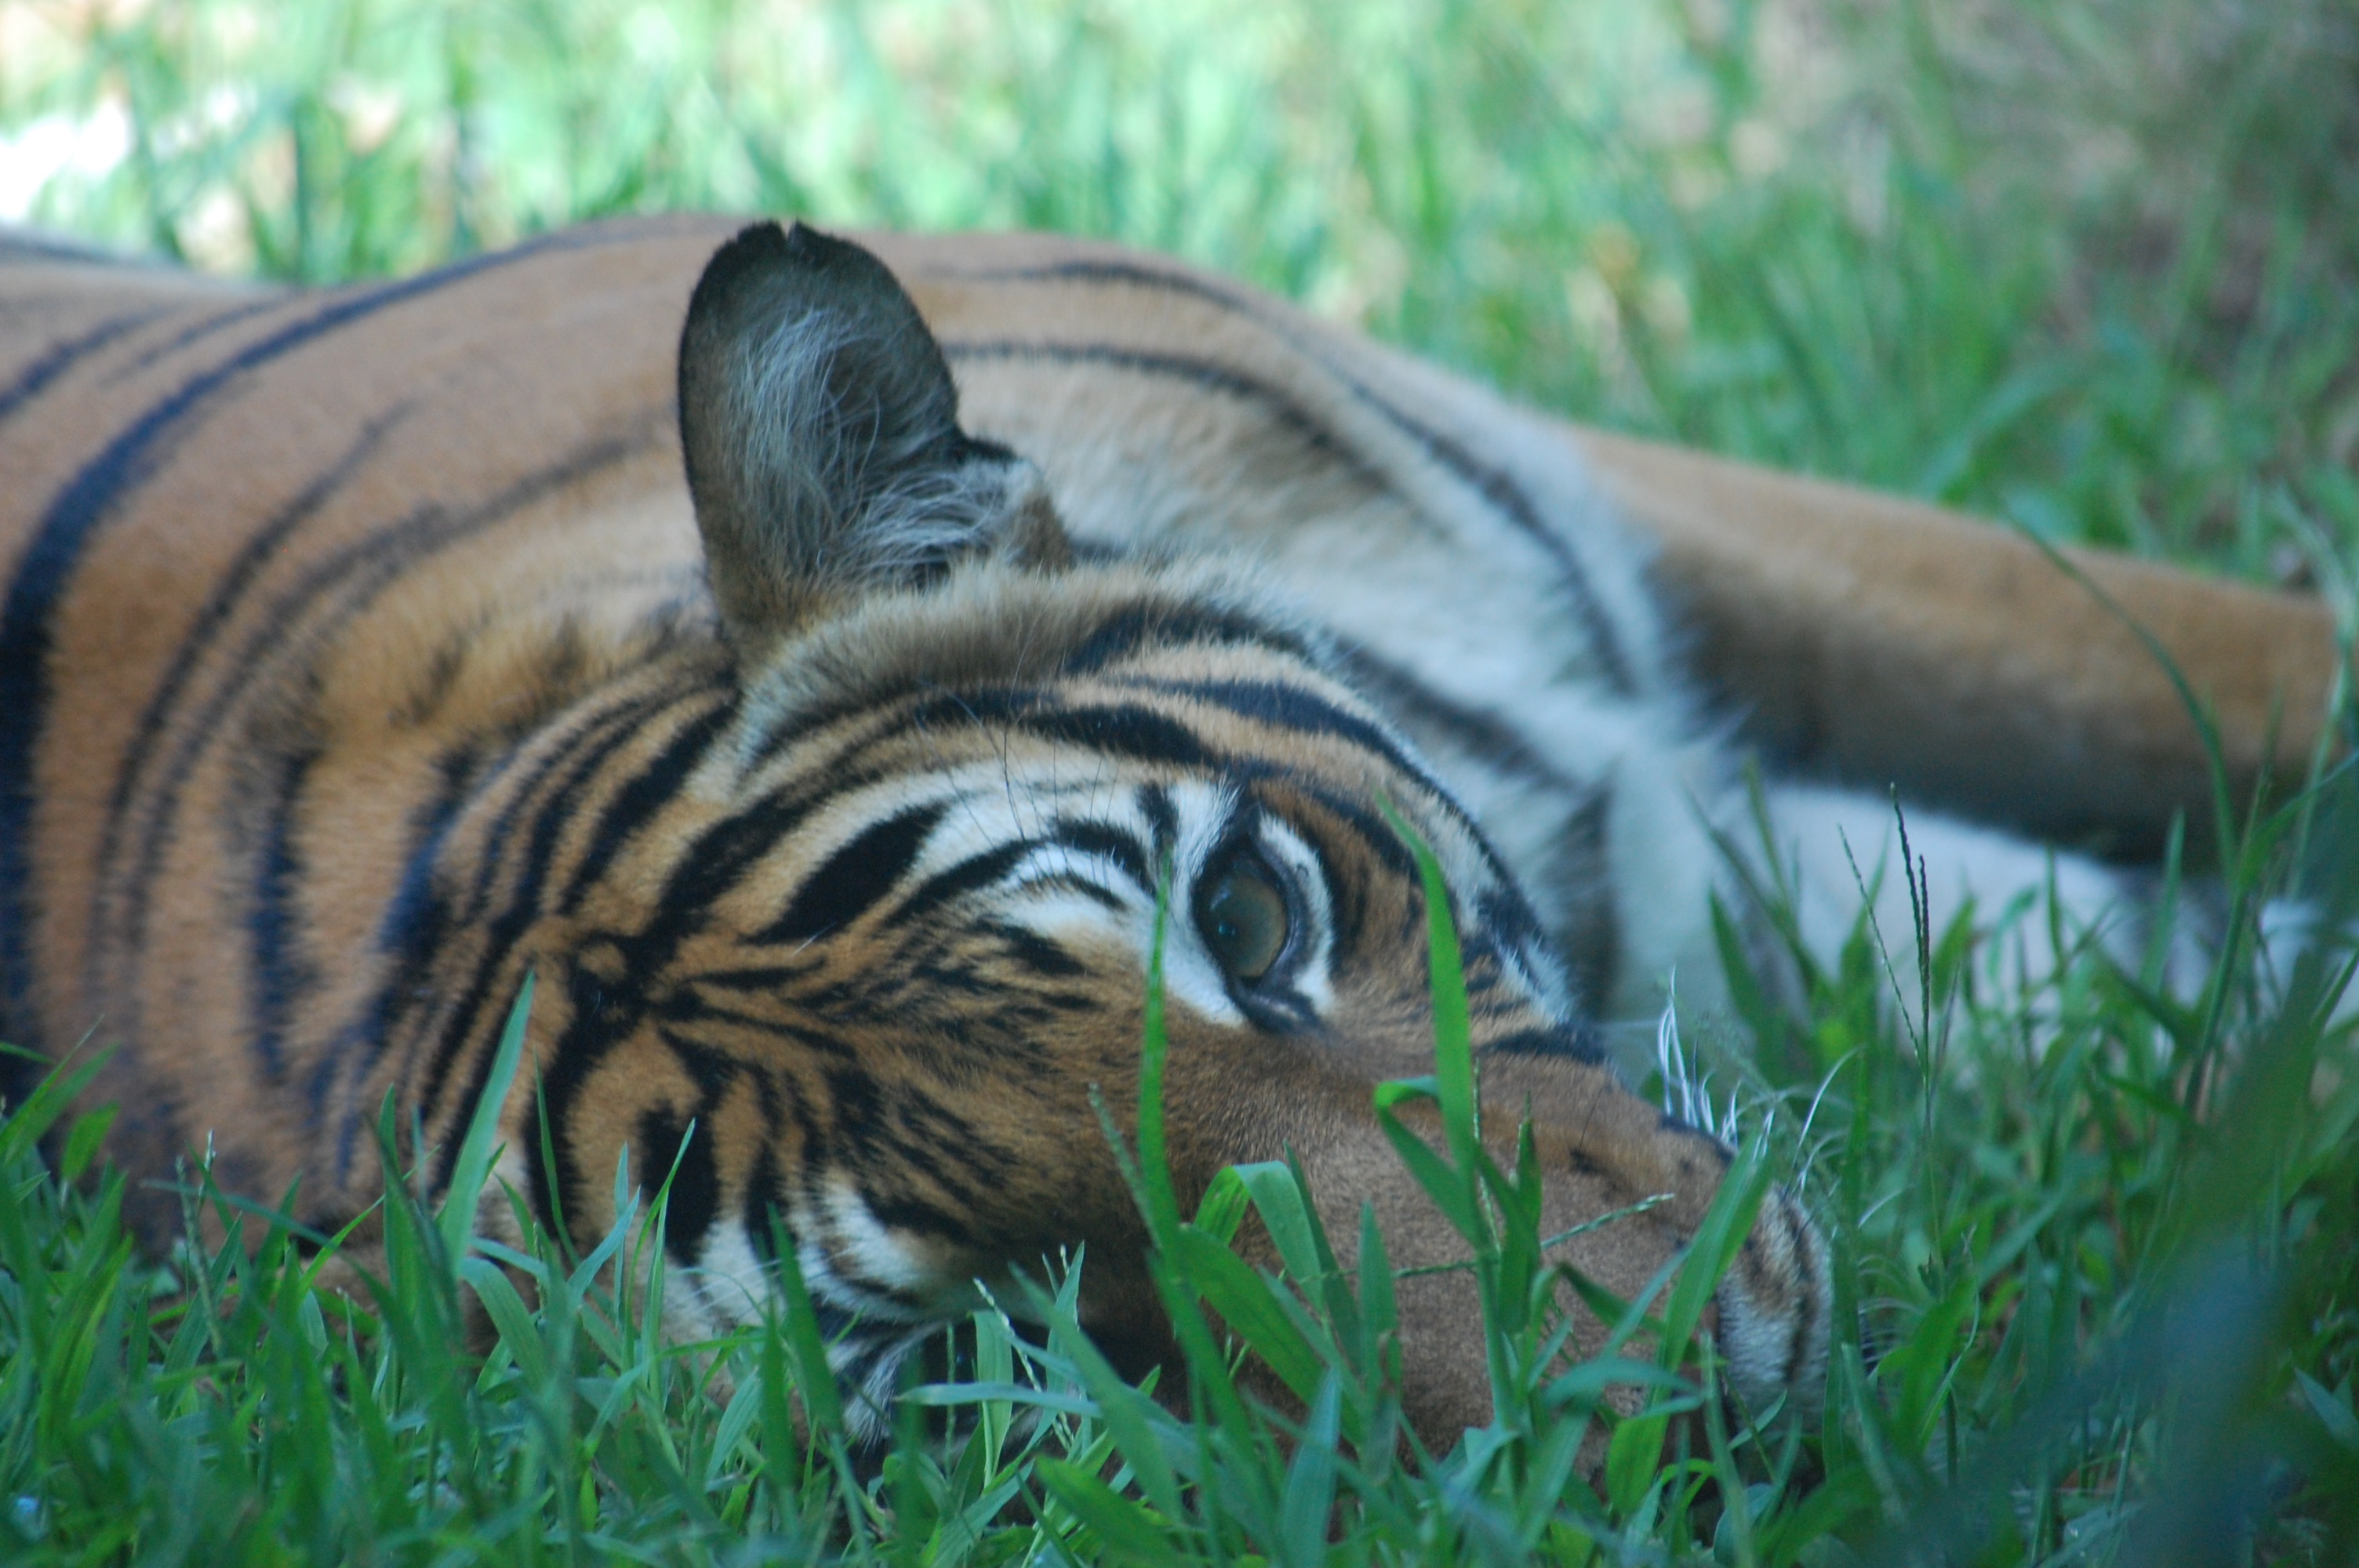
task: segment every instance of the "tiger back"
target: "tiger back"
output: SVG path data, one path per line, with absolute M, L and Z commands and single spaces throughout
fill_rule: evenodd
M 777 1238 L 793 1246 L 872 1422 L 906 1354 L 988 1284 L 1084 1246 L 1084 1321 L 1135 1368 L 1167 1348 L 1140 1260 L 1145 1238 L 1092 1105 L 1135 1106 L 1145 978 L 1165 907 L 1171 1159 L 1184 1204 L 1227 1164 L 1295 1152 L 1328 1204 L 1373 1206 L 1398 1263 L 1445 1262 L 1457 1247 L 1375 1129 L 1371 1087 L 1428 1061 L 1423 891 L 1390 811 L 1437 853 L 1462 940 L 1491 1137 L 1529 1116 L 1549 1182 L 1544 1234 L 1653 1196 L 1659 1206 L 1567 1244 L 1585 1271 L 1629 1294 L 1674 1255 L 1715 1191 L 1728 1152 L 1625 1093 L 1599 1056 L 1586 1017 L 1692 941 L 1708 831 L 1679 802 L 1724 768 L 1672 676 L 1636 546 L 1534 425 L 1451 382 L 1282 332 L 1204 289 L 1139 287 L 1118 255 L 1025 242 L 879 242 L 928 319 L 866 252 L 803 231 L 748 230 L 697 277 L 728 224 L 673 219 L 571 232 L 409 281 L 325 293 L 242 291 L 33 253 L 1 267 L 0 1035 L 54 1057 L 114 1046 L 93 1095 L 123 1108 L 109 1141 L 151 1241 L 178 1223 L 159 1182 L 200 1149 L 220 1182 L 333 1230 L 382 1190 L 373 1129 L 386 1094 L 423 1128 L 440 1186 L 525 975 L 538 977 L 526 1071 L 501 1110 L 505 1178 L 547 1226 L 593 1238 L 612 1223 L 615 1166 L 670 1186 L 671 1331 L 692 1338 L 760 1315 Z M 1830 1294 L 1822 1241 L 1790 1198 L 1773 1195 L 1716 1303 L 1738 1388 L 1810 1400 L 1825 1359 Z M 1487 1418 L 1488 1387 L 1463 1279 L 1427 1273 L 1401 1282 L 1408 1411 L 1432 1439 Z M 1551 670 L 1519 727 L 1487 718 L 1484 685 Z M 1093 275 L 1119 308 L 1089 330 L 1057 305 Z M 1653 886 L 1614 871 L 1636 853 L 1664 869 Z M 1617 734 L 1611 777 L 1581 752 Z M 1493 596 L 1471 625 L 1453 582 Z

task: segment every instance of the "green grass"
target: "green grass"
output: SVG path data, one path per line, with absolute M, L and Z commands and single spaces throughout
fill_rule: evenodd
M 718 1344 L 664 1344 L 659 1194 L 650 1213 L 618 1170 L 616 1228 L 585 1259 L 538 1234 L 523 1253 L 470 1235 L 471 1205 L 433 1212 L 405 1188 L 383 1205 L 384 1273 L 351 1298 L 316 1288 L 321 1239 L 264 1226 L 257 1249 L 216 1238 L 259 1216 L 189 1173 L 190 1242 L 168 1268 L 142 1263 L 120 1226 L 121 1176 L 90 1167 L 104 1113 L 64 1132 L 54 1173 L 36 1149 L 74 1085 L 63 1073 L 0 1126 L 0 1547 L 9 1563 L 1068 1562 L 1276 1563 L 1715 1561 L 1729 1563 L 2344 1561 L 2358 1541 L 2359 1058 L 2318 1022 L 2343 975 L 2305 957 L 2276 989 L 2232 953 L 2201 996 L 2173 1000 L 2085 952 L 2038 988 L 2003 983 L 2009 943 L 2063 940 L 2030 908 L 1979 949 L 1949 934 L 1914 984 L 1896 982 L 1864 927 L 1798 1012 L 1764 1010 L 1712 1064 L 1737 1076 L 1744 1149 L 1685 1265 L 1626 1309 L 1539 1260 L 1534 1168 L 1502 1169 L 1473 1138 L 1467 1033 L 1447 919 L 1434 920 L 1435 1076 L 1378 1090 L 1378 1111 L 1433 1200 L 1460 1225 L 1480 1290 L 1497 1415 L 1443 1454 L 1416 1450 L 1398 1417 L 1387 1268 L 1344 1276 L 1289 1166 L 1242 1167 L 1183 1220 L 1161 1162 L 1159 987 L 1151 979 L 1133 1184 L 1158 1249 L 1157 1282 L 1180 1329 L 1192 1421 L 1122 1382 L 1078 1326 L 1072 1276 L 1016 1303 L 1047 1334 L 1022 1336 L 995 1311 L 975 1314 L 950 1379 L 908 1390 L 885 1452 L 853 1450 L 800 1278 L 788 1270 L 775 1320 Z M 1698 1314 L 1771 1175 L 1800 1183 L 1836 1241 L 1843 1311 L 1824 1412 L 1740 1417 L 1693 1393 L 1717 1377 Z M 2234 860 L 2239 880 L 2301 831 L 2352 841 L 2349 798 L 2269 817 Z M 1619 1326 L 1596 1360 L 1564 1361 L 1565 1311 L 1582 1295 Z M 1236 1355 L 1258 1357 L 1301 1400 L 1291 1415 L 1252 1401 L 1230 1376 Z M 1249 1206 L 1276 1241 L 1283 1275 L 1257 1274 L 1227 1249 Z M 1393 1120 L 1402 1102 L 1431 1097 L 1442 1113 L 1438 1148 Z M 1575 1462 L 1593 1426 L 1611 1429 L 1600 1486 L 1582 1484 Z M 1599 1400 L 1609 1380 L 1650 1390 L 1644 1413 L 1616 1420 Z M 485 1116 L 459 1161 L 477 1184 L 491 1163 Z M 514 1072 L 522 1000 L 495 1079 Z M 463 1351 L 471 1322 L 491 1339 L 487 1356 Z
M 1516 1219 L 1519 1178 L 1445 1144 L 1434 1182 L 1468 1221 L 1504 1414 L 1452 1454 L 1408 1464 L 1387 1440 L 1381 1280 L 1337 1281 L 1284 1171 L 1257 1169 L 1185 1222 L 1140 1173 L 1203 1416 L 1185 1422 L 1114 1381 L 1051 1294 L 1040 1346 L 978 1316 L 951 1383 L 909 1400 L 886 1456 L 842 1448 L 805 1312 L 720 1346 L 667 1347 L 648 1330 L 664 1281 L 643 1205 L 594 1259 L 486 1252 L 400 1191 L 387 1200 L 388 1274 L 354 1301 L 310 1288 L 305 1249 L 192 1244 L 159 1271 L 119 1227 L 120 1178 L 88 1166 L 98 1132 L 59 1129 L 60 1182 L 34 1149 L 54 1099 L 0 1124 L 0 1561 L 94 1562 L 1312 1561 L 2344 1562 L 2359 1546 L 2359 1069 L 2351 1035 L 2318 1025 L 2332 965 L 2270 972 L 2245 942 L 2258 895 L 2287 883 L 2347 910 L 2359 832 L 2348 779 L 2278 810 L 2223 812 L 2231 944 L 2204 991 L 2177 998 L 2079 949 L 2038 907 L 2002 912 L 1980 945 L 1935 932 L 1926 974 L 1891 976 L 1867 930 L 1788 1007 L 1753 989 L 1741 1029 L 1700 1045 L 1770 1173 L 1800 1186 L 1838 1244 L 1843 1310 L 1824 1415 L 1752 1431 L 1621 1422 L 1603 1492 L 1560 1483 L 1569 1445 L 1594 1423 L 1594 1378 L 1542 1355 L 1560 1309 Z M 65 7 L 0 0 L 0 130 L 119 109 L 131 151 L 110 173 L 53 181 L 37 217 L 211 266 L 321 281 L 407 270 L 590 214 L 709 205 L 903 226 L 1033 225 L 1123 237 L 1226 267 L 1573 416 L 1973 505 L 2035 530 L 2352 596 L 2359 446 L 2359 20 L 2326 0 L 2031 0 L 2011 8 L 1850 4 L 1619 6 L 1194 0 L 1150 7 L 673 4 Z M 1201 1300 L 1300 1390 L 1313 1443 L 1235 1393 Z M 1292 1241 L 1285 1285 L 1219 1260 L 1245 1204 Z M 1710 1280 L 1698 1266 L 1652 1303 L 1676 1327 Z M 2052 943 L 2070 959 L 2028 986 L 2008 955 Z M 497 1337 L 487 1358 L 455 1350 L 472 1314 Z

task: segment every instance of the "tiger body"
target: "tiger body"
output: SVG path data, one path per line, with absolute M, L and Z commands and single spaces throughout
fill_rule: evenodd
M 1093 1326 L 1156 1354 L 1140 1227 L 1091 1098 L 1129 1116 L 1158 891 L 1168 886 L 1173 1165 L 1184 1190 L 1232 1162 L 1299 1152 L 1315 1192 L 1375 1205 L 1399 1261 L 1452 1255 L 1367 1116 L 1372 1084 L 1424 1071 L 1430 1040 L 1418 880 L 1383 812 L 1397 808 L 1446 868 L 1495 1131 L 1528 1113 L 1550 1173 L 1549 1231 L 1658 1193 L 1668 1204 L 1582 1240 L 1582 1266 L 1625 1292 L 1649 1278 L 1711 1199 L 1726 1151 L 1622 1091 L 1596 1048 L 1593 1021 L 1653 1015 L 1668 977 L 1707 997 L 1717 965 L 1705 916 L 1743 802 L 1734 748 L 1695 695 L 1639 534 L 1562 429 L 1452 378 L 1169 264 L 1059 240 L 875 238 L 955 375 L 960 433 L 919 428 L 906 484 L 872 429 L 836 454 L 837 494 L 764 445 L 862 398 L 779 392 L 793 334 L 755 317 L 804 250 L 715 264 L 702 360 L 680 314 L 725 221 L 679 219 L 576 231 L 413 280 L 324 294 L 235 289 L 20 249 L 0 276 L 0 1037 L 60 1058 L 87 1042 L 117 1047 L 91 1095 L 120 1105 L 110 1153 L 150 1181 L 205 1150 L 217 1180 L 333 1230 L 382 1191 L 375 1126 L 387 1094 L 422 1127 L 441 1184 L 525 976 L 538 976 L 526 1070 L 502 1109 L 503 1177 L 547 1225 L 593 1238 L 613 1222 L 616 1159 L 649 1187 L 669 1176 L 673 1332 L 694 1338 L 759 1315 L 777 1238 L 795 1247 L 854 1384 L 889 1390 L 897 1357 L 987 1283 L 1084 1243 Z M 1824 1247 L 1784 1195 L 1773 1195 L 1718 1304 L 1741 1387 L 1806 1393 L 1826 1354 Z M 1487 1395 L 1456 1281 L 1403 1281 L 1411 1412 L 1429 1431 L 1481 1419 Z M 1201 914 L 1241 876 L 1286 910 L 1283 957 L 1242 980 Z M 1963 899 L 1973 874 L 2036 882 L 2047 860 L 2027 844 L 1933 824 Z M 1881 831 L 1850 797 L 1799 784 L 1777 795 L 1780 822 Z M 874 537 L 778 543 L 762 518 L 808 503 L 821 531 L 875 513 Z M 2059 880 L 2093 918 L 2117 890 L 2108 871 L 2068 860 Z M 175 1232 L 177 1201 L 152 1184 L 132 1194 L 151 1239 Z

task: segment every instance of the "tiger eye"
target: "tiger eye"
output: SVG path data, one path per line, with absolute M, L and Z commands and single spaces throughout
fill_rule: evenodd
M 1199 891 L 1196 905 L 1197 922 L 1206 943 L 1231 979 L 1249 985 L 1266 976 L 1285 949 L 1290 927 L 1287 899 L 1265 868 L 1250 859 L 1234 862 Z

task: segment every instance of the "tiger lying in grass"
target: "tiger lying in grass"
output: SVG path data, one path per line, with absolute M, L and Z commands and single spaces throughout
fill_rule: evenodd
M 821 1306 L 843 1379 L 883 1401 L 902 1357 L 990 1282 L 1085 1243 L 1084 1318 L 1136 1369 L 1167 1350 L 1136 1215 L 1090 1103 L 1135 1106 L 1148 933 L 1168 875 L 1170 1157 L 1185 1206 L 1223 1165 L 1297 1151 L 1346 1249 L 1370 1203 L 1404 1266 L 1457 1252 L 1374 1125 L 1370 1086 L 1427 1070 L 1430 1043 L 1420 881 L 1389 808 L 1439 855 L 1463 943 L 1490 1138 L 1530 1117 L 1549 1185 L 1544 1234 L 1658 1194 L 1669 1201 L 1560 1249 L 1608 1288 L 1636 1292 L 1680 1246 L 1714 1192 L 1727 1151 L 1625 1092 L 1601 1057 L 1592 1021 L 1653 1015 L 1669 976 L 1706 1006 L 1717 962 L 1706 913 L 1745 801 L 1723 709 L 1745 711 L 1793 778 L 1886 779 L 2027 827 L 2145 836 L 2205 795 L 2193 730 L 2131 634 L 2023 546 L 1905 505 L 1572 430 L 1173 263 L 1054 239 L 877 239 L 870 253 L 801 229 L 729 232 L 718 220 L 669 220 L 572 231 L 408 281 L 322 293 L 240 290 L 17 243 L 0 277 L 0 1036 L 58 1057 L 87 1040 L 120 1047 L 91 1093 L 121 1103 L 110 1152 L 147 1179 L 210 1147 L 216 1178 L 332 1231 L 382 1190 L 374 1127 L 387 1091 L 423 1126 L 443 1184 L 512 1000 L 538 974 L 526 1072 L 502 1108 L 503 1177 L 545 1226 L 603 1234 L 617 1159 L 669 1190 L 670 1331 L 702 1336 L 764 1311 L 777 1216 Z M 2319 610 L 2128 564 L 2092 562 L 2211 695 L 2241 780 L 2304 754 L 2333 654 Z M 1717 1337 L 1742 1393 L 1814 1400 L 1829 1342 L 1828 1255 L 1802 1209 L 1774 1195 L 1717 1297 Z M 1401 1281 L 1407 1411 L 1436 1441 L 1486 1416 L 1488 1391 L 1463 1275 Z M 1772 782 L 1771 837 L 1797 859 L 1814 940 L 1848 920 L 1840 827 L 1869 863 L 1891 815 L 1875 795 Z M 1922 818 L 1935 920 L 2044 880 L 2045 853 L 1998 832 Z M 2055 873 L 2069 915 L 2094 925 L 2124 886 L 2097 862 L 2062 857 Z M 135 1184 L 138 1223 L 160 1244 L 179 1224 L 169 1195 Z

